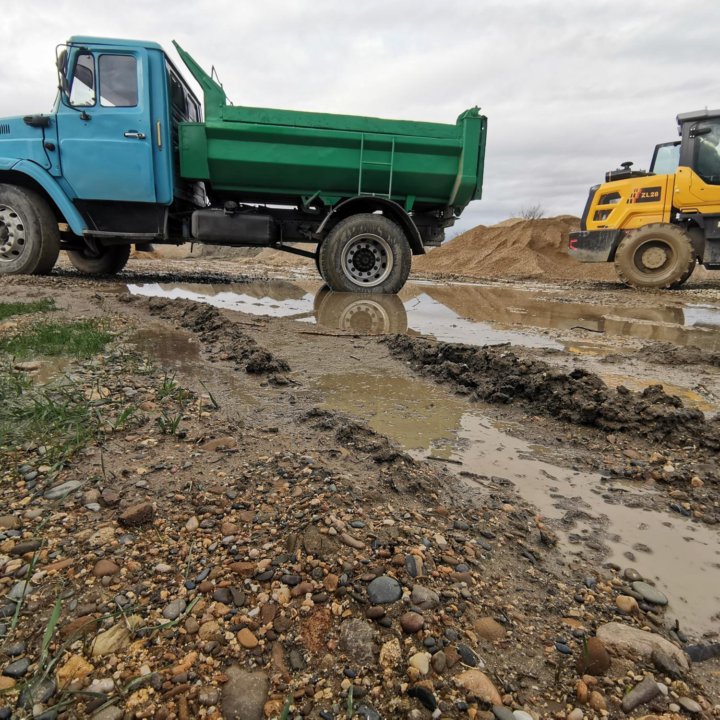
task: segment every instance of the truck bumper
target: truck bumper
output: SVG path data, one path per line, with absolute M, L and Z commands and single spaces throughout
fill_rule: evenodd
M 623 230 L 593 230 L 591 231 L 578 231 L 569 233 L 568 253 L 570 257 L 580 262 L 607 262 L 613 260 L 616 249 L 623 235 Z

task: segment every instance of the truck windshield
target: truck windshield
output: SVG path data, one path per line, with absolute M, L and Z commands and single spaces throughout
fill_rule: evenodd
M 666 143 L 656 146 L 653 157 L 650 172 L 657 174 L 673 174 L 677 169 L 679 163 L 680 143 L 676 141 L 671 143 Z

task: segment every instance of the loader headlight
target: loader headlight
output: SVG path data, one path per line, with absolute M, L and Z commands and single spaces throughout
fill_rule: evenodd
M 601 205 L 616 204 L 620 202 L 621 198 L 620 194 L 616 192 L 611 192 L 613 193 L 608 193 L 602 196 L 601 197 L 598 204 Z
M 593 217 L 594 221 L 602 221 L 606 220 L 609 216 L 613 210 L 599 210 L 595 212 Z

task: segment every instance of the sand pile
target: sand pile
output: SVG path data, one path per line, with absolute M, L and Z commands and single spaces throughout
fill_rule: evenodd
M 567 215 L 553 218 L 526 221 L 515 219 L 492 226 L 479 226 L 468 231 L 423 256 L 414 258 L 413 271 L 442 276 L 457 276 L 477 278 L 515 278 L 601 280 L 616 281 L 616 276 L 611 263 L 578 263 L 567 255 L 568 232 L 579 228 L 579 218 Z

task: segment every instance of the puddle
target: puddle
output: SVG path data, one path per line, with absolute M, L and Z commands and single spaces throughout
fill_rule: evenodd
M 556 293 L 521 290 L 517 288 L 460 284 L 408 283 L 399 296 L 375 296 L 333 293 L 321 289 L 318 282 L 267 281 L 218 285 L 194 284 L 132 284 L 127 287 L 132 294 L 188 299 L 251 314 L 291 318 L 332 328 L 364 334 L 409 332 L 433 336 L 442 341 L 482 344 L 510 343 L 532 347 L 565 349 L 582 354 L 605 354 L 612 349 L 600 341 L 601 336 L 621 336 L 691 346 L 711 351 L 720 351 L 720 306 L 667 304 L 634 306 L 567 302 Z M 573 332 L 576 328 L 598 333 L 598 342 L 561 342 L 549 336 L 549 330 Z
M 648 380 L 619 374 L 605 373 L 601 373 L 600 376 L 605 383 L 610 387 L 616 388 L 622 385 L 631 390 L 638 392 L 645 390 L 649 386 L 658 384 L 662 385 L 664 390 L 667 394 L 677 396 L 682 400 L 684 404 L 698 409 L 706 413 L 712 413 L 718 411 L 718 406 L 706 400 L 703 396 L 696 392 L 685 387 L 672 384 L 660 379 L 652 380 Z
M 569 555 L 595 554 L 604 546 L 607 552 L 605 560 L 636 568 L 645 578 L 654 581 L 670 600 L 669 615 L 677 617 L 684 631 L 695 636 L 719 627 L 714 617 L 720 606 L 720 547 L 717 533 L 711 528 L 668 513 L 620 504 L 619 493 L 630 493 L 647 502 L 648 488 L 603 480 L 599 475 L 566 470 L 541 458 L 550 454 L 547 448 L 530 444 L 509 435 L 478 412 L 468 412 L 468 403 L 421 379 L 381 376 L 368 373 L 321 375 L 312 388 L 322 392 L 327 408 L 361 417 L 376 431 L 386 434 L 418 458 L 434 457 L 452 461 L 447 468 L 453 472 L 466 471 L 481 476 L 509 479 L 521 497 L 535 506 L 557 529 L 560 548 Z M 484 483 L 459 476 L 461 482 Z M 585 547 L 588 540 L 594 549 Z

